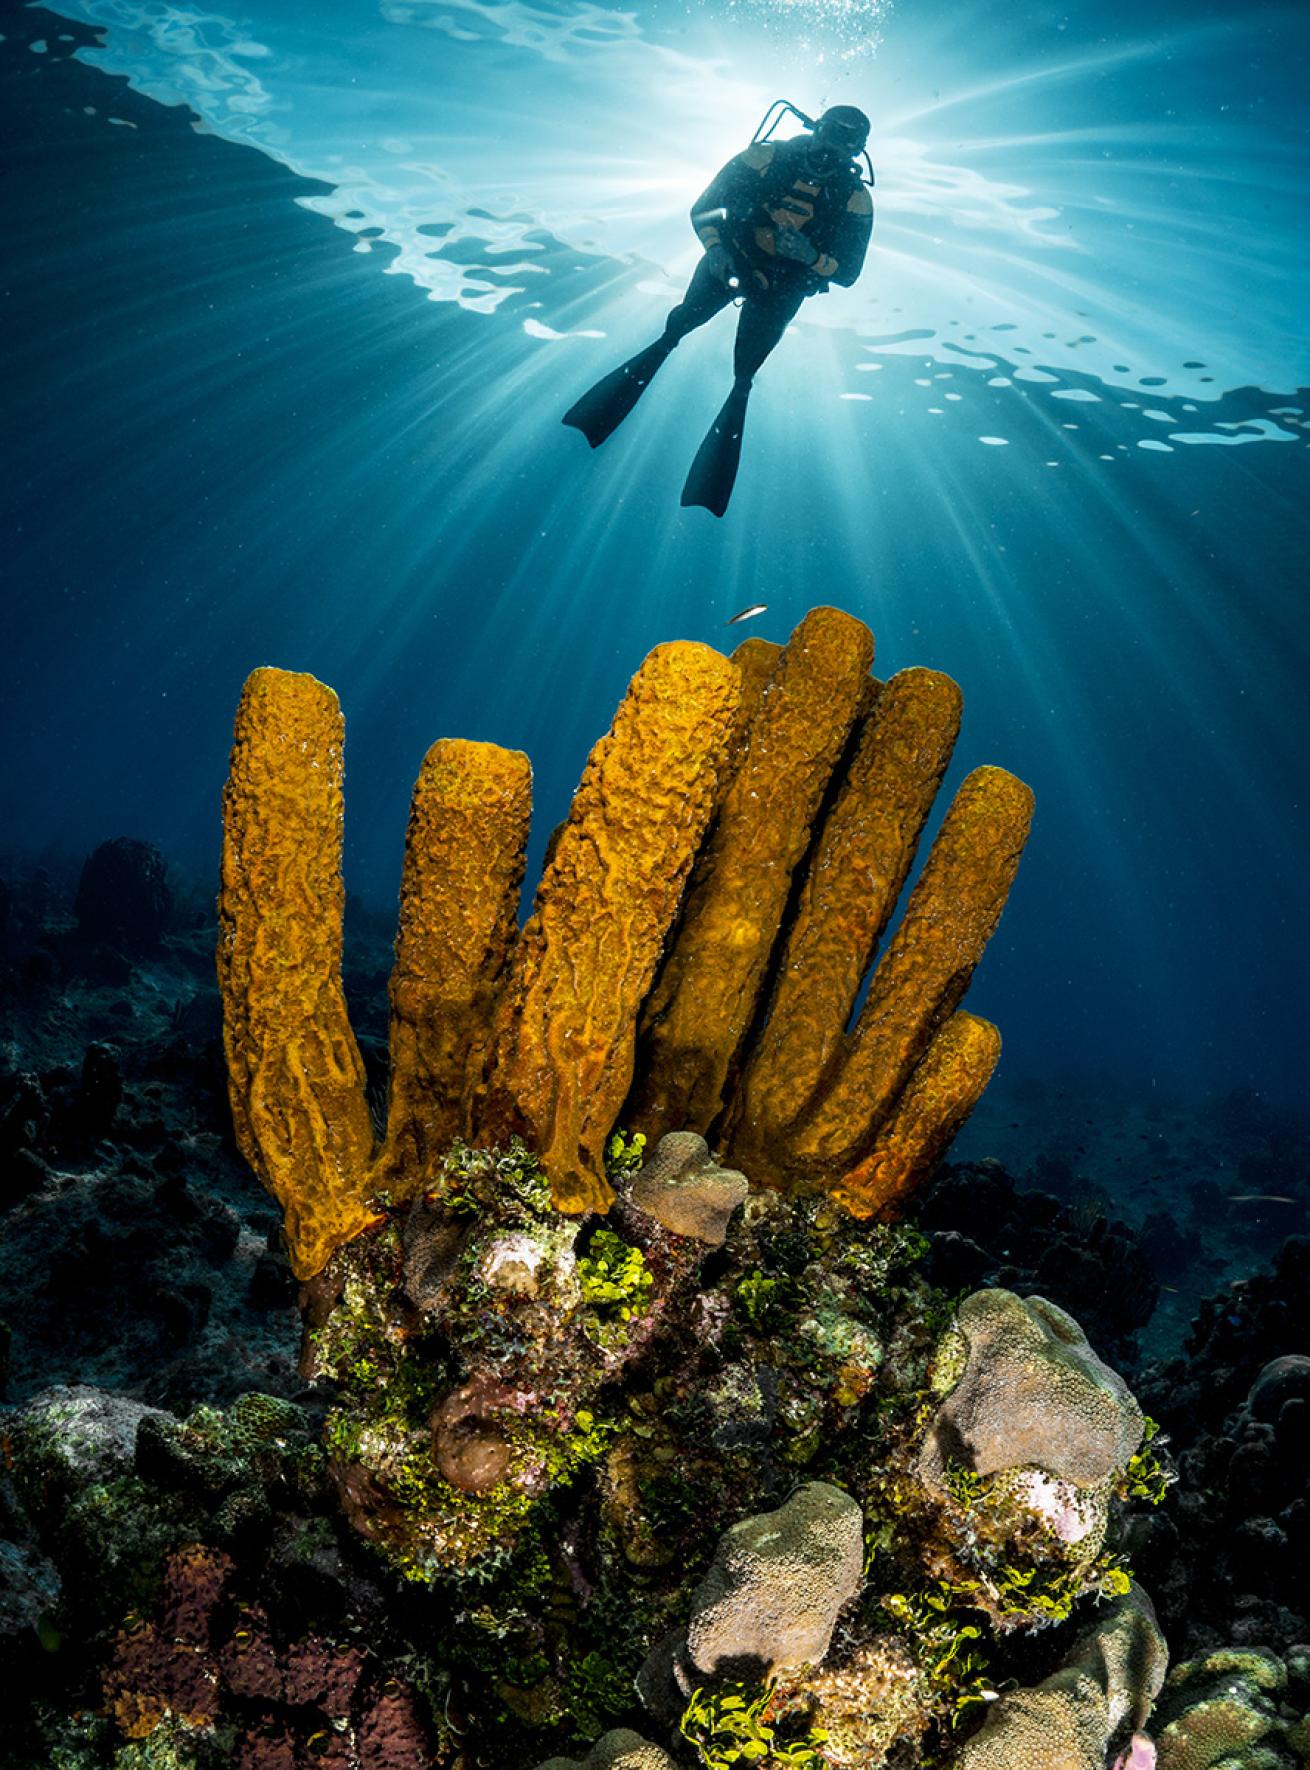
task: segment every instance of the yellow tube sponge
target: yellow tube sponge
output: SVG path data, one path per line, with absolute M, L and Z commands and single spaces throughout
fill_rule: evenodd
M 362 1230 L 376 1216 L 367 1203 L 367 1173 L 373 1140 L 362 1062 L 347 1017 L 339 972 L 344 894 L 341 878 L 343 722 L 334 693 L 310 675 L 263 668 L 247 679 L 236 718 L 230 773 L 225 793 L 217 960 L 232 1111 L 239 1147 L 263 1182 L 283 1206 L 293 1271 L 303 1279 L 319 1271 L 333 1250 Z
M 741 695 L 737 724 L 737 739 L 744 742 L 750 723 L 758 709 L 759 702 L 784 649 L 780 644 L 754 636 L 741 642 L 730 655 L 741 673 Z
M 804 618 L 784 648 L 765 686 L 725 796 L 692 880 L 678 932 L 644 1013 L 640 1039 L 640 1076 L 630 1109 L 632 1121 L 643 1128 L 709 1130 L 720 1113 L 757 1010 L 797 867 L 805 855 L 828 783 L 868 693 L 874 639 L 863 623 L 835 609 L 817 608 Z
M 999 768 L 979 769 L 960 787 L 873 979 L 855 1032 L 845 1028 L 902 890 L 959 728 L 960 691 L 941 673 L 910 668 L 883 684 L 872 677 L 873 635 L 854 617 L 822 607 L 807 614 L 784 647 L 751 638 L 729 659 L 698 643 L 661 645 L 643 663 L 550 843 L 531 919 L 515 933 L 532 792 L 527 758 L 486 744 L 444 739 L 428 751 L 411 803 L 390 1003 L 390 1087 L 386 1139 L 375 1149 L 364 1075 L 341 993 L 342 718 L 333 693 L 310 676 L 263 668 L 249 678 L 238 711 L 225 815 L 218 964 L 233 1115 L 240 1148 L 283 1207 L 294 1272 L 310 1278 L 385 1206 L 415 1197 L 452 1141 L 523 1135 L 543 1165 L 560 1210 L 606 1210 L 605 1144 L 619 1119 L 655 1138 L 673 1130 L 707 1135 L 758 1184 L 834 1192 L 858 1213 L 890 1212 L 931 1167 L 982 1092 L 1000 1046 L 994 1027 L 956 1010 L 1009 892 L 1032 814 L 1029 789 Z
M 850 765 L 813 851 L 783 951 L 766 1026 L 755 1044 L 728 1129 L 734 1159 L 763 1177 L 763 1168 L 774 1168 L 787 1130 L 819 1093 L 830 1064 L 840 1052 L 852 1007 L 912 865 L 920 835 L 948 764 L 959 728 L 962 698 L 956 683 L 941 673 L 918 668 L 901 671 L 886 683 L 862 729 Z
M 604 1174 L 603 1148 L 631 1084 L 636 1021 L 714 805 L 718 774 L 728 754 L 740 697 L 740 672 L 731 661 L 701 644 L 675 643 L 656 647 L 637 673 L 607 735 L 594 747 L 539 886 L 534 909 L 516 950 L 489 1083 L 487 1125 L 493 1133 L 517 1121 L 542 1159 L 557 1207 L 567 1211 L 605 1210 L 613 1195 Z
M 371 1180 L 375 1189 L 397 1202 L 421 1190 L 431 1161 L 472 1130 L 473 1097 L 490 1050 L 498 986 L 517 932 L 519 898 L 531 812 L 531 768 L 527 756 L 486 743 L 444 738 L 429 749 L 414 789 L 406 839 L 395 962 L 389 983 L 391 1070 L 386 1140 Z
M 832 1082 L 789 1140 L 790 1153 L 804 1168 L 835 1182 L 861 1160 L 941 1024 L 958 1005 L 1003 909 L 1029 831 L 1033 797 L 1027 785 L 999 768 L 983 767 L 966 777 L 949 809 L 889 947 L 874 973 L 863 1011 Z
M 872 1150 L 833 1188 L 833 1195 L 857 1217 L 894 1214 L 943 1154 L 983 1094 L 1000 1056 L 1001 1039 L 994 1024 L 960 1010 L 945 1023 L 912 1073 L 891 1114 L 879 1130 Z

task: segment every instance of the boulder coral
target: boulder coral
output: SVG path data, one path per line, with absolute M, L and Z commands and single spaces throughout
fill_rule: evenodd
M 912 1503 L 937 1541 L 936 1570 L 953 1592 L 989 1615 L 998 1633 L 1065 1620 L 1079 1595 L 1121 1596 L 1131 1583 L 1116 1555 L 1105 1547 L 1113 1504 L 1134 1492 L 1148 1493 L 1155 1504 L 1170 1479 L 1147 1443 L 1144 1415 L 1123 1380 L 1095 1355 L 1076 1321 L 1045 1300 L 992 1288 L 965 1298 L 934 1354 L 931 1386 L 935 1400 L 907 1464 Z
M 1000 1048 L 995 1029 L 959 1007 L 1012 883 L 1032 813 L 1029 789 L 999 768 L 976 769 L 958 791 L 850 1033 L 845 1028 L 908 877 L 959 729 L 960 691 L 940 673 L 913 668 L 878 683 L 869 629 L 836 609 L 817 608 L 781 647 L 750 639 L 730 659 L 692 642 L 659 646 L 639 668 L 608 732 L 592 751 L 566 820 L 554 836 L 528 924 L 515 930 L 532 789 L 527 758 L 491 745 L 442 740 L 429 751 L 415 789 L 407 836 L 391 1001 L 389 1101 L 385 1134 L 376 1137 L 340 981 L 343 718 L 332 691 L 308 675 L 261 667 L 241 695 L 225 801 L 218 965 L 234 1126 L 242 1152 L 283 1207 L 294 1272 L 311 1279 L 340 1247 L 427 1187 L 434 1164 L 455 1138 L 498 1144 L 517 1134 L 542 1158 L 557 1208 L 576 1214 L 606 1211 L 614 1198 L 602 1154 L 620 1118 L 649 1137 L 699 1132 L 756 1180 L 785 1190 L 834 1192 L 853 1214 L 892 1213 L 946 1146 L 985 1087 Z
M 539 1766 L 537 1770 L 677 1770 L 675 1762 L 662 1748 L 643 1739 L 629 1729 L 615 1729 L 603 1736 L 582 1759 L 553 1757 Z
M 693 1132 L 670 1132 L 660 1139 L 654 1154 L 635 1177 L 631 1193 L 632 1205 L 677 1235 L 689 1236 L 710 1246 L 722 1246 L 733 1213 L 749 1194 L 749 1184 L 744 1174 L 714 1165 L 706 1140 Z
M 863 1560 L 863 1520 L 859 1506 L 844 1491 L 821 1481 L 804 1484 L 779 1509 L 740 1521 L 723 1535 L 707 1576 L 693 1596 L 685 1653 L 691 1679 L 700 1682 L 747 1670 L 756 1682 L 780 1671 L 824 1660 L 839 1613 L 860 1591 Z
M 1006 1693 L 993 1705 L 983 1725 L 954 1760 L 953 1770 L 1105 1770 L 1108 1755 L 1125 1732 L 1132 1733 L 1120 1762 L 1137 1766 L 1151 1761 L 1149 1744 L 1139 1732 L 1165 1676 L 1167 1651 L 1148 1598 L 1136 1586 L 1103 1614 L 1079 1639 L 1058 1670 L 1038 1686 Z
M 1056 1479 L 1081 1488 L 1094 1487 L 1124 1465 L 1142 1443 L 1143 1412 L 1120 1376 L 1097 1357 L 1076 1320 L 1042 1297 L 1020 1298 L 1002 1289 L 975 1292 L 960 1308 L 956 1325 L 965 1362 L 961 1376 L 941 1407 L 925 1444 L 923 1470 L 929 1480 L 938 1479 L 952 1456 L 963 1456 L 980 1477 L 1024 1465 L 1034 1465 Z
M 1253 1647 L 1218 1648 L 1173 1667 L 1166 1684 L 1155 1724 L 1159 1770 L 1280 1770 L 1303 1759 L 1310 1742 L 1310 1715 L 1306 1715 L 1304 1684 L 1290 1702 L 1288 1665 L 1269 1650 Z

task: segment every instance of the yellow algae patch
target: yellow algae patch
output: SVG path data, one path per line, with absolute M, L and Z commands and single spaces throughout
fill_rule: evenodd
M 890 1213 L 926 1178 L 980 1099 L 1000 1057 L 1001 1039 L 995 1025 L 961 1010 L 944 1023 L 920 1061 L 868 1154 L 833 1189 L 833 1196 L 858 1217 Z
M 422 1187 L 430 1164 L 456 1138 L 470 1135 L 473 1098 L 489 1054 L 498 986 L 517 930 L 518 905 L 531 812 L 531 766 L 525 754 L 478 742 L 443 738 L 429 749 L 414 789 L 407 832 L 395 961 L 389 984 L 391 1071 L 386 1140 L 370 1182 L 394 1202 L 414 1196 Z
M 746 1165 L 755 1178 L 777 1180 L 787 1128 L 812 1104 L 843 1044 L 849 1016 L 913 862 L 922 830 L 950 759 L 959 727 L 962 700 L 957 685 L 942 673 L 916 668 L 899 672 L 886 683 L 863 727 L 847 772 L 812 854 L 783 952 L 767 1023 L 752 1053 L 732 1117 L 729 1136 L 733 1160 Z
M 983 767 L 966 777 L 947 813 L 891 944 L 875 971 L 863 1011 L 832 1084 L 791 1139 L 791 1149 L 805 1167 L 837 1177 L 859 1161 L 874 1132 L 882 1124 L 941 1023 L 958 1004 L 1002 912 L 1029 831 L 1032 808 L 1031 789 L 1001 768 Z
M 644 1013 L 641 1034 L 641 1076 L 628 1112 L 634 1124 L 656 1135 L 675 1128 L 707 1132 L 719 1115 L 741 1050 L 755 1016 L 796 870 L 806 851 L 831 776 L 869 691 L 874 639 L 863 623 L 835 609 L 817 608 L 803 619 L 784 648 L 768 680 L 690 887 L 679 930 Z
M 557 833 L 532 913 L 515 953 L 489 1087 L 487 1126 L 494 1135 L 505 1120 L 517 1120 L 543 1162 L 557 1207 L 572 1212 L 606 1209 L 613 1195 L 604 1176 L 603 1148 L 632 1082 L 635 1022 L 714 804 L 718 773 L 728 753 L 740 696 L 740 672 L 730 660 L 702 645 L 679 642 L 657 647 L 638 671 L 608 733 L 593 749 L 564 825 Z
M 343 722 L 335 694 L 311 676 L 263 667 L 249 677 L 238 708 L 224 813 L 217 963 L 232 1110 L 238 1145 L 260 1178 L 283 1206 L 293 1271 L 304 1280 L 320 1270 L 333 1251 L 374 1219 L 366 1201 L 366 1177 L 373 1139 L 362 1063 L 347 1017 L 339 974 L 344 896 L 341 874 Z

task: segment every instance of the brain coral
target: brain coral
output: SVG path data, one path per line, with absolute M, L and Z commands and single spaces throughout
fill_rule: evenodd
M 709 1573 L 695 1594 L 686 1651 L 699 1674 L 714 1675 L 732 1661 L 751 1660 L 769 1677 L 778 1669 L 823 1660 L 840 1610 L 859 1590 L 863 1560 L 863 1524 L 860 1508 L 845 1492 L 827 1483 L 810 1481 L 777 1510 L 742 1520 L 724 1534 Z
M 584 1759 L 554 1757 L 539 1766 L 537 1770 L 676 1770 L 674 1760 L 661 1748 L 644 1740 L 630 1729 L 620 1728 L 608 1732 L 593 1746 Z

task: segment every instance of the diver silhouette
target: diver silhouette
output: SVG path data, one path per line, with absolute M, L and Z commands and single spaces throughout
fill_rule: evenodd
M 872 167 L 867 180 L 859 165 L 870 128 L 869 118 L 853 106 L 832 106 L 815 122 L 783 99 L 772 105 L 749 147 L 724 166 L 692 207 L 691 223 L 705 250 L 681 302 L 670 311 L 662 337 L 595 384 L 567 413 L 562 422 L 581 431 L 594 449 L 607 439 L 630 412 L 676 344 L 735 300 L 742 304 L 735 339 L 732 389 L 695 457 L 680 499 L 683 506 L 701 506 L 720 518 L 726 511 L 737 474 L 745 416 L 753 379 L 808 297 L 826 292 L 830 284 L 852 285 L 862 269 L 873 225 Z M 787 111 L 799 118 L 807 132 L 785 140 L 768 139 Z

